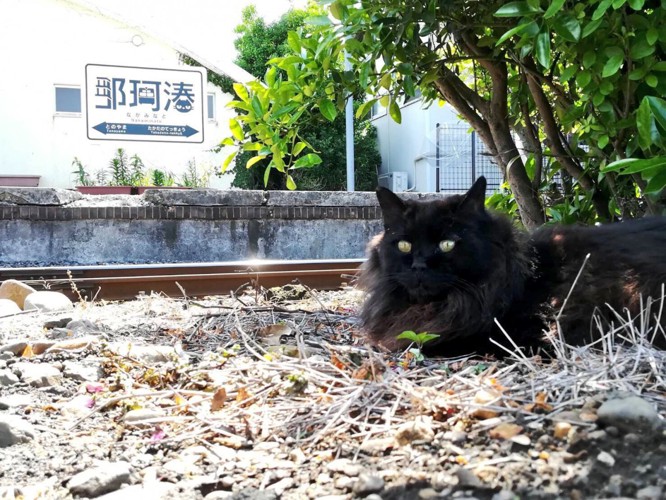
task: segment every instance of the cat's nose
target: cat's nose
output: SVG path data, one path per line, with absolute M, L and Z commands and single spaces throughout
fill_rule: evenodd
M 425 260 L 421 259 L 414 259 L 411 267 L 412 271 L 423 271 L 427 268 Z

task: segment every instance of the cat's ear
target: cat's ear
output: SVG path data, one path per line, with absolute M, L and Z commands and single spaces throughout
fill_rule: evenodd
M 383 187 L 378 187 L 376 191 L 377 196 L 382 212 L 385 228 L 393 227 L 400 223 L 403 219 L 404 212 L 406 207 L 402 200 L 390 190 Z
M 487 182 L 484 176 L 480 176 L 474 183 L 465 195 L 459 207 L 461 208 L 469 209 L 478 212 L 484 211 L 485 207 L 485 195 Z

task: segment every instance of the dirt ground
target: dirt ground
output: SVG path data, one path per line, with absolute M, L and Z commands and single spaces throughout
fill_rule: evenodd
M 390 355 L 365 347 L 355 314 L 361 296 L 352 288 L 331 292 L 276 290 L 270 293 L 248 290 L 236 296 L 172 299 L 152 294 L 122 303 L 78 303 L 71 312 L 23 314 L 0 319 L 0 498 L 58 498 L 311 499 L 546 498 L 630 498 L 657 499 L 666 497 L 666 437 L 663 417 L 666 412 L 666 353 L 652 349 L 626 328 L 624 336 L 635 337 L 633 346 L 609 341 L 600 348 L 563 349 L 558 360 L 517 357 L 502 361 L 472 357 L 456 359 L 422 359 L 417 349 Z

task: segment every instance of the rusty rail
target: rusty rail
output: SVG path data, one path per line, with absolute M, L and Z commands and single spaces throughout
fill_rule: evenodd
M 297 282 L 316 289 L 334 289 L 352 280 L 363 260 L 358 259 L 340 260 L 273 261 L 254 260 L 250 261 L 174 264 L 124 265 L 52 267 L 0 268 L 0 281 L 11 279 L 19 280 L 36 288 L 61 291 L 72 298 L 78 298 L 74 288 L 86 299 L 124 300 L 133 298 L 142 293 L 158 292 L 175 297 L 181 297 L 184 293 L 189 297 L 224 294 L 236 290 L 244 285 L 259 286 L 266 288 Z

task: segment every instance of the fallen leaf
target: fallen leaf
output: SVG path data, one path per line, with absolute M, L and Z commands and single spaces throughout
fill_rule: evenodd
M 221 387 L 222 388 L 217 389 L 215 393 L 211 402 L 211 411 L 217 411 L 223 407 L 226 401 L 227 395 L 225 388 Z M 238 394 L 237 399 L 238 401 Z
M 573 426 L 568 422 L 557 422 L 554 427 L 554 431 L 553 434 L 555 438 L 560 439 L 565 439 L 569 434 Z
M 507 422 L 505 422 L 489 430 L 489 437 L 496 439 L 509 439 L 519 434 L 523 431 L 523 427 L 519 425 Z
M 31 358 L 35 355 L 32 349 L 31 345 L 27 344 L 29 345 L 26 345 L 21 354 L 21 357 L 26 358 Z
M 250 394 L 245 387 L 240 387 L 242 388 L 239 388 L 236 396 L 236 400 L 237 402 L 241 402 L 246 400 L 250 398 Z

